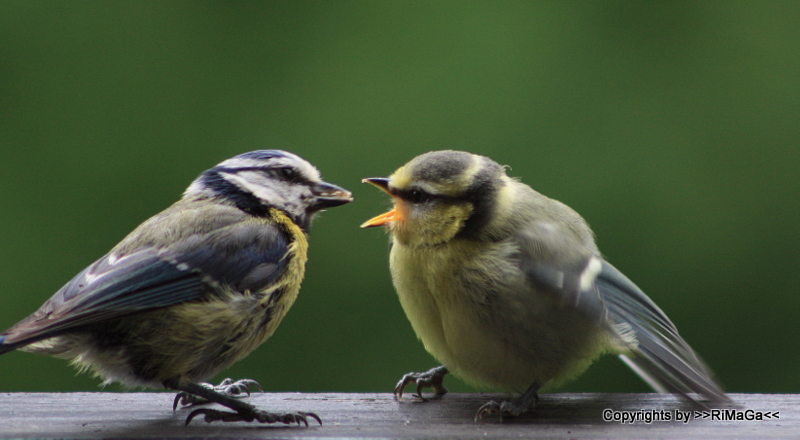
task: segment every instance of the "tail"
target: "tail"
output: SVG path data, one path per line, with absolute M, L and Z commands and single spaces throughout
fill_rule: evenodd
M 16 346 L 12 344 L 5 344 L 6 335 L 0 335 L 0 355 L 10 351 L 16 350 Z
M 14 343 L 10 343 L 6 342 L 8 334 L 0 334 L 0 355 L 16 350 L 28 345 L 33 341 L 27 341 Z
M 675 355 L 657 356 L 645 348 L 642 352 L 638 350 L 630 354 L 618 355 L 624 362 L 657 392 L 669 392 L 674 393 L 702 406 L 706 406 L 703 402 L 693 397 L 688 393 L 696 393 L 700 395 L 708 402 L 714 404 L 729 404 L 733 402 L 724 393 L 711 377 L 710 372 L 704 370 L 705 365 L 698 359 L 691 363 Z
M 629 347 L 629 353 L 620 355 L 621 359 L 657 391 L 675 393 L 703 406 L 703 402 L 689 394 L 696 393 L 708 402 L 716 404 L 727 404 L 732 403 L 713 378 L 712 372 L 678 333 L 674 325 L 656 305 L 628 279 L 608 263 L 603 262 L 602 270 L 595 282 L 603 298 L 610 318 L 617 332 Z

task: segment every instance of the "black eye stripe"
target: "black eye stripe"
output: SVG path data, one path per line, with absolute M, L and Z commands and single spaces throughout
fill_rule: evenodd
M 392 191 L 392 194 L 406 201 L 413 203 L 422 203 L 433 200 L 456 202 L 464 199 L 463 198 L 443 195 L 439 194 L 433 194 L 418 188 L 413 188 L 409 189 Z

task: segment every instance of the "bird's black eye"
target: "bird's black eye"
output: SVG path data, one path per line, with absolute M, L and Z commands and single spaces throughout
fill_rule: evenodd
M 411 202 L 416 204 L 425 202 L 429 199 L 429 195 L 425 192 L 418 189 L 414 189 L 408 192 L 407 199 Z

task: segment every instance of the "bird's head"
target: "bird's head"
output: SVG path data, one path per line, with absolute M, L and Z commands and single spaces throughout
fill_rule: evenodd
M 456 237 L 473 237 L 486 233 L 486 226 L 493 218 L 495 209 L 502 200 L 502 189 L 506 187 L 509 181 L 502 166 L 488 158 L 465 152 L 445 150 L 431 152 L 418 156 L 386 178 L 366 178 L 363 182 L 373 184 L 391 196 L 394 203 L 393 209 L 362 224 L 363 228 L 386 225 L 394 240 L 409 246 L 433 246 L 450 240 Z
M 294 154 L 279 150 L 256 150 L 233 157 L 202 173 L 189 187 L 183 197 L 199 199 L 208 198 L 224 203 L 229 203 L 254 216 L 262 216 L 267 214 L 269 208 L 276 208 L 286 213 L 297 224 L 307 231 L 313 215 L 323 209 L 342 205 L 352 201 L 351 192 L 321 180 L 319 171 L 307 161 Z

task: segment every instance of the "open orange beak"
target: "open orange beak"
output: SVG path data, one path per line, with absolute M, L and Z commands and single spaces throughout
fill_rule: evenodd
M 360 227 L 363 228 L 367 228 L 371 227 L 382 226 L 391 221 L 395 220 L 397 213 L 396 209 L 392 209 L 392 210 L 374 217 L 363 223 Z
M 382 226 L 392 221 L 401 219 L 400 218 L 396 207 L 387 212 L 374 217 L 363 223 L 360 227 L 363 228 Z M 385 178 L 367 178 L 362 180 L 363 183 L 369 183 L 377 187 L 394 198 L 394 197 L 389 191 L 388 186 L 391 179 Z

